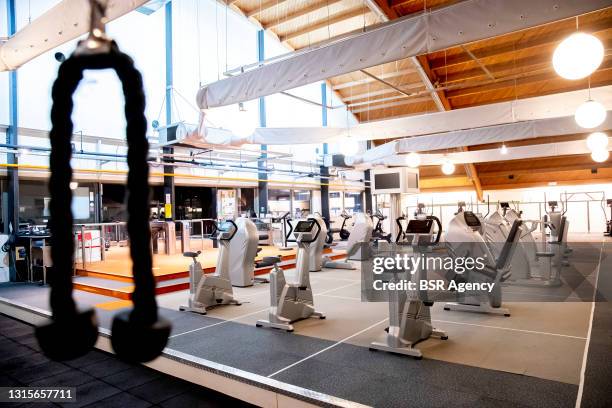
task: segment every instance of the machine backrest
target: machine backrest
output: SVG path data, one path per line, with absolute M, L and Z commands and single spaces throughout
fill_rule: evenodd
M 503 247 L 497 260 L 496 267 L 498 270 L 506 268 L 510 262 L 514 252 L 516 245 L 520 238 L 519 230 L 522 223 L 522 220 L 515 220 L 513 223 Z

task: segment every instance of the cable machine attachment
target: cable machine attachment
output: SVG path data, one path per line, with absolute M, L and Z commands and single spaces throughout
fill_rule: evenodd
M 121 82 L 125 99 L 126 135 L 128 150 L 127 161 L 129 170 L 127 184 L 128 229 L 135 287 L 132 298 L 133 310 L 118 313 L 113 319 L 111 343 L 116 354 L 124 360 L 134 362 L 147 362 L 160 355 L 167 342 L 171 328 L 170 323 L 159 317 L 155 297 L 155 283 L 152 271 L 152 256 L 150 247 L 148 166 L 147 161 L 149 147 L 146 135 L 145 100 L 142 77 L 129 56 L 121 52 L 116 43 L 107 37 L 104 31 L 106 1 L 90 0 L 92 17 L 89 37 L 79 43 L 73 55 L 62 63 L 52 89 L 52 100 L 50 140 L 51 144 L 49 189 L 51 193 L 50 218 L 53 270 L 50 299 L 52 314 L 52 322 L 37 327 L 36 334 L 42 350 L 49 357 L 56 360 L 72 359 L 84 355 L 94 347 L 98 334 L 97 321 L 94 310 L 77 310 L 73 296 L 72 271 L 74 253 L 73 218 L 71 207 L 72 194 L 69 185 L 72 178 L 71 157 L 71 138 L 73 131 L 71 116 L 73 109 L 72 96 L 83 76 L 85 70 L 114 69 Z

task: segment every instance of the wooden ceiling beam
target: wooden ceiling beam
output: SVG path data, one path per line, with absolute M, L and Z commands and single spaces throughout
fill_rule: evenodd
M 334 4 L 341 2 L 343 0 L 330 0 L 328 1 L 314 4 L 304 8 L 302 8 L 291 14 L 285 15 L 274 20 L 262 25 L 266 29 L 272 29 L 290 21 L 292 21 L 316 11 L 327 7 Z
M 505 190 L 529 188 L 540 187 L 549 187 L 548 182 L 544 181 L 537 181 L 535 182 L 522 182 L 502 184 L 498 183 L 498 184 L 485 185 L 485 190 Z M 592 179 L 590 178 L 574 180 L 568 180 L 558 181 L 557 186 L 570 185 L 583 185 L 597 183 L 597 184 L 606 183 L 612 183 L 612 175 L 603 175 L 600 177 L 594 178 Z
M 287 1 L 288 0 L 269 0 L 266 2 L 262 3 L 256 8 L 252 10 L 245 13 L 248 18 L 253 17 L 259 14 L 275 7 Z
M 488 65 L 488 70 L 496 77 L 502 77 L 514 71 L 522 70 L 541 65 L 550 65 L 551 61 L 551 56 L 547 54 L 543 54 L 514 61 L 510 61 L 501 63 Z M 438 76 L 440 81 L 445 84 L 449 84 L 482 77 L 487 76 L 480 67 L 453 73 L 446 75 L 442 74 Z
M 333 85 L 333 90 L 340 90 L 351 87 L 356 86 L 368 84 L 377 81 L 372 78 L 363 76 L 364 78 L 347 82 L 343 82 Z M 395 71 L 384 72 L 378 75 L 377 74 L 378 78 L 387 79 L 408 75 L 416 73 L 416 70 L 413 68 L 407 68 Z
M 543 174 L 554 173 L 561 173 L 571 171 L 579 171 L 595 169 L 612 168 L 612 163 L 600 163 L 592 162 L 590 163 L 561 166 L 540 167 L 529 169 L 515 169 L 509 168 L 504 170 L 487 172 L 480 170 L 479 174 L 481 179 L 486 183 L 486 179 L 492 178 L 505 177 L 512 175 L 516 176 L 523 175 Z M 504 164 L 500 164 L 502 167 Z
M 372 101 L 371 104 L 365 102 L 360 106 L 365 106 L 364 108 L 354 109 L 349 110 L 354 113 L 360 113 L 388 108 L 400 106 L 411 105 L 431 101 L 431 98 L 428 97 L 410 98 L 399 96 L 395 98 L 388 98 L 388 100 L 396 100 L 395 102 L 383 103 L 382 99 L 377 101 Z
M 303 28 L 289 33 L 285 34 L 279 36 L 281 42 L 286 42 L 294 38 L 296 38 L 309 33 L 349 19 L 369 13 L 371 11 L 366 7 L 359 7 L 359 8 L 338 13 L 337 13 L 314 24 L 309 24 Z
M 456 90 L 451 90 L 447 91 L 447 97 L 452 100 L 456 98 L 497 91 L 506 88 L 511 88 L 539 82 L 552 81 L 550 80 L 565 81 L 553 73 L 552 66 L 502 78 L 495 80 L 483 81 L 479 84 L 469 85 L 465 87 L 458 86 Z M 591 76 L 600 75 L 609 76 L 609 72 L 612 67 L 612 59 L 604 62 L 596 72 Z M 595 80 L 592 80 L 591 86 L 595 86 Z M 573 83 L 567 85 L 574 85 Z
M 575 26 L 563 28 L 549 34 L 538 36 L 535 38 L 525 41 L 520 41 L 505 43 L 493 46 L 478 47 L 478 43 L 474 43 L 474 48 L 471 48 L 471 52 L 477 55 L 480 60 L 504 54 L 520 51 L 552 44 L 561 41 L 562 39 L 576 31 Z M 473 61 L 471 57 L 463 52 L 458 54 L 445 57 L 440 57 L 430 60 L 430 65 L 432 69 L 436 70 Z M 592 33 L 598 33 L 612 29 L 612 18 L 607 18 L 594 23 L 586 23 L 580 26 L 581 30 Z
M 384 95 L 389 95 L 398 94 L 398 92 L 390 88 L 384 88 L 378 90 L 356 94 L 350 94 L 343 95 L 342 100 L 346 103 L 353 101 L 366 100 L 369 98 Z M 397 86 L 404 90 L 410 90 L 412 93 L 416 90 L 422 90 L 424 86 L 420 83 L 410 83 L 406 84 L 398 84 Z

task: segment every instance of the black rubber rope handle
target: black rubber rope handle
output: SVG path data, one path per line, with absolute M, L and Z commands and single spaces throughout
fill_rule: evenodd
M 119 356 L 127 360 L 138 361 L 147 361 L 159 355 L 165 346 L 170 330 L 170 323 L 158 320 L 150 243 L 148 166 L 147 161 L 149 145 L 146 136 L 145 99 L 141 74 L 136 69 L 131 58 L 120 51 L 113 41 L 110 53 L 72 56 L 62 63 L 52 90 L 53 105 L 51 113 L 52 129 L 50 133 L 51 146 L 50 167 L 51 173 L 49 185 L 51 196 L 50 210 L 51 218 L 50 223 L 54 274 L 51 283 L 51 305 L 54 323 L 63 330 L 76 320 L 83 321 L 69 330 L 82 338 L 81 343 L 91 343 L 91 336 L 78 335 L 79 331 L 90 333 L 92 324 L 96 329 L 94 311 L 77 312 L 72 295 L 72 281 L 71 274 L 74 251 L 72 231 L 73 218 L 70 203 L 73 195 L 69 187 L 72 176 L 70 161 L 72 155 L 71 140 L 73 125 L 71 118 L 73 107 L 72 97 L 86 69 L 114 69 L 121 82 L 125 99 L 126 135 L 128 147 L 127 163 L 129 168 L 127 184 L 128 196 L 128 229 L 135 287 L 132 297 L 134 306 L 132 311 L 118 314 L 113 322 L 112 346 Z M 65 347 L 58 346 L 63 342 L 39 334 L 39 341 L 44 351 L 46 345 L 53 349 L 61 348 L 46 354 L 66 354 Z M 66 333 L 48 333 L 54 330 L 47 329 L 47 334 L 65 339 Z M 89 350 L 85 344 L 79 344 L 80 355 Z M 133 344 L 143 341 L 143 337 L 149 337 L 143 344 Z M 36 333 L 45 332 L 42 327 Z

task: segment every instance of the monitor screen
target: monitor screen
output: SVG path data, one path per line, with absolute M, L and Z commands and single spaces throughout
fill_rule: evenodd
M 375 174 L 374 177 L 375 189 L 396 189 L 400 188 L 400 175 L 399 171 L 394 173 L 387 173 Z
M 415 219 L 409 221 L 406 229 L 406 233 L 411 234 L 429 234 L 432 226 L 433 220 L 429 219 L 423 220 L 413 220 Z
M 309 220 L 305 221 L 299 221 L 294 230 L 296 232 L 311 232 L 314 226 L 315 222 L 314 220 Z
M 469 211 L 464 211 L 463 214 L 467 225 L 471 227 L 478 227 L 482 226 L 480 221 L 473 212 Z
M 223 222 L 219 224 L 217 228 L 219 232 L 227 232 L 231 230 L 232 226 L 233 225 L 229 222 Z

